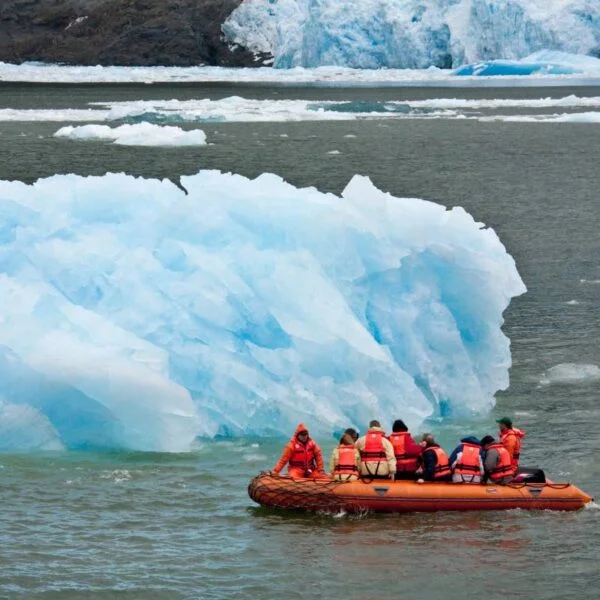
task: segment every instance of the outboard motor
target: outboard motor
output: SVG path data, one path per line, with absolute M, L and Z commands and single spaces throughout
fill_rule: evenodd
M 519 467 L 516 472 L 514 477 L 511 481 L 511 483 L 546 483 L 545 473 L 542 469 L 535 467 Z

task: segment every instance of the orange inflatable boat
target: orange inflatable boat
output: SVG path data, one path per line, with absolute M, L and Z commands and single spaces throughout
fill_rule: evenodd
M 315 512 L 383 512 L 387 513 L 524 509 L 533 510 L 578 510 L 593 499 L 573 485 L 566 483 L 511 483 L 507 485 L 446 483 L 376 480 L 369 482 L 338 482 L 327 479 L 295 479 L 285 476 L 273 476 L 269 474 L 261 474 L 250 481 L 248 492 L 251 499 L 264 507 L 284 509 L 296 509 Z

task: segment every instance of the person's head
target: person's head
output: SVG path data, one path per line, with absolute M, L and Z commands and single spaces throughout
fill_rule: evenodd
M 394 421 L 392 429 L 393 432 L 406 432 L 409 430 L 408 429 L 403 420 L 399 419 L 398 419 Z
M 485 448 L 491 444 L 495 441 L 494 437 L 490 435 L 485 435 L 480 441 L 482 448 Z
M 309 437 L 309 433 L 306 427 L 301 423 L 298 427 L 296 431 L 296 439 L 301 443 L 306 443 Z
M 374 419 L 375 420 L 371 420 L 369 424 L 369 428 L 373 428 L 376 427 L 380 428 L 381 426 L 379 421 Z
M 358 432 L 353 428 L 347 428 L 344 432 L 342 437 L 345 435 L 349 436 L 353 444 L 359 437 Z
M 430 446 L 435 445 L 435 440 L 432 434 L 428 433 L 424 433 L 422 436 L 421 443 L 427 446 Z
M 512 420 L 507 417 L 503 417 L 495 421 L 498 423 L 500 432 L 503 432 L 507 430 L 512 428 Z
M 343 445 L 353 445 L 355 441 L 351 435 L 345 432 L 346 433 L 343 433 L 340 439 L 340 444 Z

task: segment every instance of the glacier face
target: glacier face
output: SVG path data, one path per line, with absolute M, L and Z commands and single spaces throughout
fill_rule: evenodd
M 276 68 L 311 67 L 334 65 L 363 69 L 386 68 L 406 68 L 419 69 L 430 67 L 451 68 L 473 62 L 501 59 L 516 60 L 541 50 L 556 50 L 577 54 L 600 54 L 600 3 L 596 0 L 444 0 L 429 2 L 422 0 L 340 0 L 244 0 L 221 27 L 225 36 L 232 44 L 239 44 L 253 51 L 271 54 Z
M 188 451 L 197 435 L 289 433 L 300 419 L 322 434 L 377 418 L 387 421 L 401 416 L 413 427 L 429 416 L 483 414 L 493 406 L 493 393 L 508 386 L 509 342 L 501 331 L 502 315 L 511 298 L 526 291 L 513 261 L 492 229 L 486 229 L 461 208 L 450 209 L 418 199 L 395 198 L 376 189 L 367 178 L 355 176 L 340 197 L 311 188 L 298 189 L 269 173 L 252 180 L 211 170 L 181 179 L 188 194 L 168 181 L 147 180 L 116 173 L 94 178 L 60 174 L 28 186 L 17 181 L 0 183 L 0 448 L 124 447 L 143 450 Z

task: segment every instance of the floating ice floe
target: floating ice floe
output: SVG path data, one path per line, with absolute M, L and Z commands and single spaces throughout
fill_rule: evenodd
M 18 432 L 19 447 L 121 447 L 142 450 L 187 451 L 198 436 L 288 433 L 302 420 L 318 435 L 352 425 L 362 427 L 369 419 L 401 417 L 415 427 L 426 418 L 485 414 L 493 407 L 495 391 L 508 387 L 509 341 L 502 331 L 503 313 L 512 298 L 526 291 L 512 259 L 495 233 L 463 210 L 416 199 L 397 198 L 377 190 L 367 178 L 354 176 L 341 196 L 297 188 L 268 173 L 252 180 L 212 170 L 180 180 L 188 195 L 169 181 L 148 180 L 119 174 L 91 177 L 58 175 L 29 184 L 0 181 L 0 433 Z M 16 435 L 0 435 L 0 447 L 12 449 Z
M 108 140 L 118 145 L 133 146 L 197 146 L 206 144 L 206 134 L 201 130 L 186 131 L 178 127 L 157 125 L 149 123 L 125 124 L 113 128 L 105 125 L 66 126 L 57 131 L 53 136 L 77 140 Z
M 546 370 L 540 379 L 540 385 L 565 384 L 574 384 L 592 382 L 600 380 L 600 366 L 592 364 L 562 363 Z
M 423 100 L 385 101 L 350 100 L 346 101 L 266 100 L 249 99 L 236 96 L 215 100 L 208 99 L 186 100 L 143 100 L 125 102 L 93 103 L 91 109 L 0 109 L 0 121 L 103 122 L 111 125 L 90 124 L 83 127 L 70 125 L 59 130 L 58 135 L 72 139 L 91 140 L 111 140 L 121 144 L 150 145 L 202 145 L 207 138 L 200 129 L 183 130 L 181 124 L 196 125 L 200 123 L 235 122 L 351 121 L 361 119 L 462 119 L 467 118 L 484 120 L 570 122 L 593 122 L 598 120 L 599 96 L 577 96 L 572 94 L 564 97 L 467 99 L 463 98 L 431 98 Z M 542 111 L 538 114 L 514 114 L 517 109 Z M 561 109 L 561 113 L 547 113 L 551 109 Z M 502 114 L 507 109 L 513 110 L 513 114 Z
M 585 56 L 570 54 L 565 52 L 544 50 L 532 54 L 520 60 L 493 60 L 464 65 L 454 71 L 455 76 L 501 76 L 558 75 L 600 74 L 600 59 L 592 56 Z

